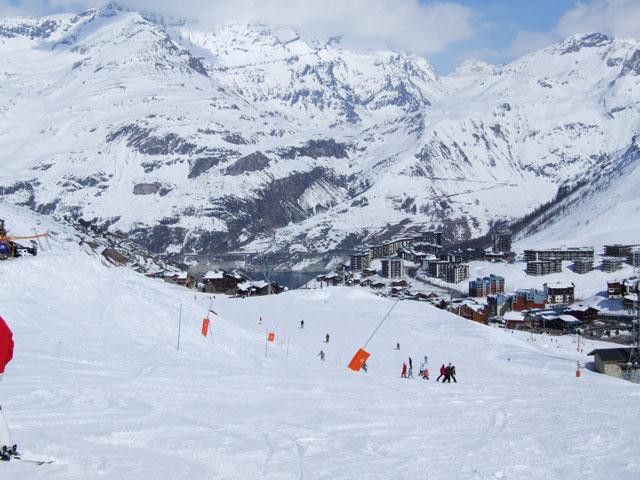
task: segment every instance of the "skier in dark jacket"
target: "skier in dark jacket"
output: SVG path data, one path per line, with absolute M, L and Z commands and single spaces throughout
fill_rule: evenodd
M 438 382 L 442 377 L 443 379 L 443 384 L 444 382 L 444 378 L 446 378 L 446 369 L 444 364 L 443 363 L 439 371 L 440 375 L 437 377 L 436 382 Z
M 322 362 L 326 361 L 325 360 L 325 353 L 322 349 L 317 356 L 319 356 Z
M 300 328 L 303 329 L 304 327 L 304 320 L 301 320 L 300 324 Z
M 411 357 L 408 357 L 409 367 L 411 369 L 413 368 L 412 361 Z
M 451 363 L 449 363 L 445 369 L 445 378 L 443 381 L 443 383 L 450 383 L 451 381 Z
M 329 343 L 330 337 L 328 333 L 327 332 L 325 339 L 325 343 Z
M 450 373 L 449 373 L 451 380 L 452 378 L 454 382 L 457 383 L 456 376 L 455 378 L 456 372 L 456 370 L 454 365 L 451 365 L 450 368 Z

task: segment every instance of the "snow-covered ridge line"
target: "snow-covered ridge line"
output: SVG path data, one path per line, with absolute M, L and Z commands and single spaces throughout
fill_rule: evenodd
M 494 221 L 517 219 L 555 197 L 560 189 L 615 171 L 621 155 L 640 129 L 640 42 L 634 39 L 615 39 L 599 34 L 578 35 L 501 67 L 467 63 L 448 76 L 438 78 L 426 59 L 392 51 L 368 52 L 351 50 L 337 42 L 318 45 L 306 42 L 291 32 L 272 31 L 268 26 L 229 22 L 214 30 L 188 22 L 167 20 L 110 5 L 83 13 L 42 18 L 0 20 L 0 78 L 0 147 L 8 160 L 0 176 L 0 193 L 6 200 L 44 212 L 76 217 L 125 234 L 154 251 L 184 260 L 188 256 L 221 256 L 233 251 L 255 252 L 275 237 L 271 250 L 273 263 L 288 267 L 324 267 L 356 245 L 435 226 L 441 227 L 450 241 L 482 235 Z

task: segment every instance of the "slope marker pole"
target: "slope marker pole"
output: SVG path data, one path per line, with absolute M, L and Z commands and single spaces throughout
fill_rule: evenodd
M 180 345 L 181 328 L 182 314 L 182 304 L 180 304 L 179 317 L 178 340 L 177 338 L 177 351 L 179 351 Z

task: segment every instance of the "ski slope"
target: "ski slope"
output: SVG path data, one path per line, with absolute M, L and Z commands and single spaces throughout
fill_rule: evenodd
M 576 380 L 575 361 L 585 362 L 590 343 L 580 355 L 572 338 L 551 339 L 481 326 L 417 302 L 401 301 L 369 346 L 369 374 L 352 372 L 344 367 L 392 304 L 356 288 L 300 290 L 271 297 L 236 299 L 200 294 L 106 265 L 85 245 L 79 245 L 73 232 L 29 212 L 0 204 L 0 216 L 15 233 L 35 225 L 52 230 L 52 239 L 40 255 L 0 263 L 0 313 L 13 328 L 16 343 L 15 356 L 0 387 L 0 400 L 15 438 L 26 456 L 55 461 L 42 467 L 18 462 L 0 463 L 1 479 L 300 479 L 552 479 L 639 478 L 640 386 L 586 371 Z M 429 354 L 431 381 L 399 379 L 402 362 L 411 354 L 416 371 L 423 354 Z M 459 384 L 437 384 L 433 380 L 441 363 L 452 361 L 457 367 Z M 212 337 L 200 336 L 201 320 L 211 305 Z M 176 350 L 180 307 L 183 311 L 180 350 Z M 266 332 L 275 331 L 277 341 L 265 348 Z M 328 354 L 324 364 L 316 357 L 321 348 Z M 325 333 L 331 334 L 330 344 L 323 344 Z

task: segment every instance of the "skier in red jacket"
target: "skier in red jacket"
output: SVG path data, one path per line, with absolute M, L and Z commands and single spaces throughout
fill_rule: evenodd
M 0 319 L 0 381 L 1 383 L 4 372 L 5 366 L 10 362 L 13 357 L 13 352 L 14 344 L 11 331 L 1 316 Z M 7 450 L 15 452 L 15 447 L 12 447 L 11 440 L 7 424 L 2 411 L 2 407 L 0 405 L 0 460 L 8 460 L 11 456 L 5 453 Z

